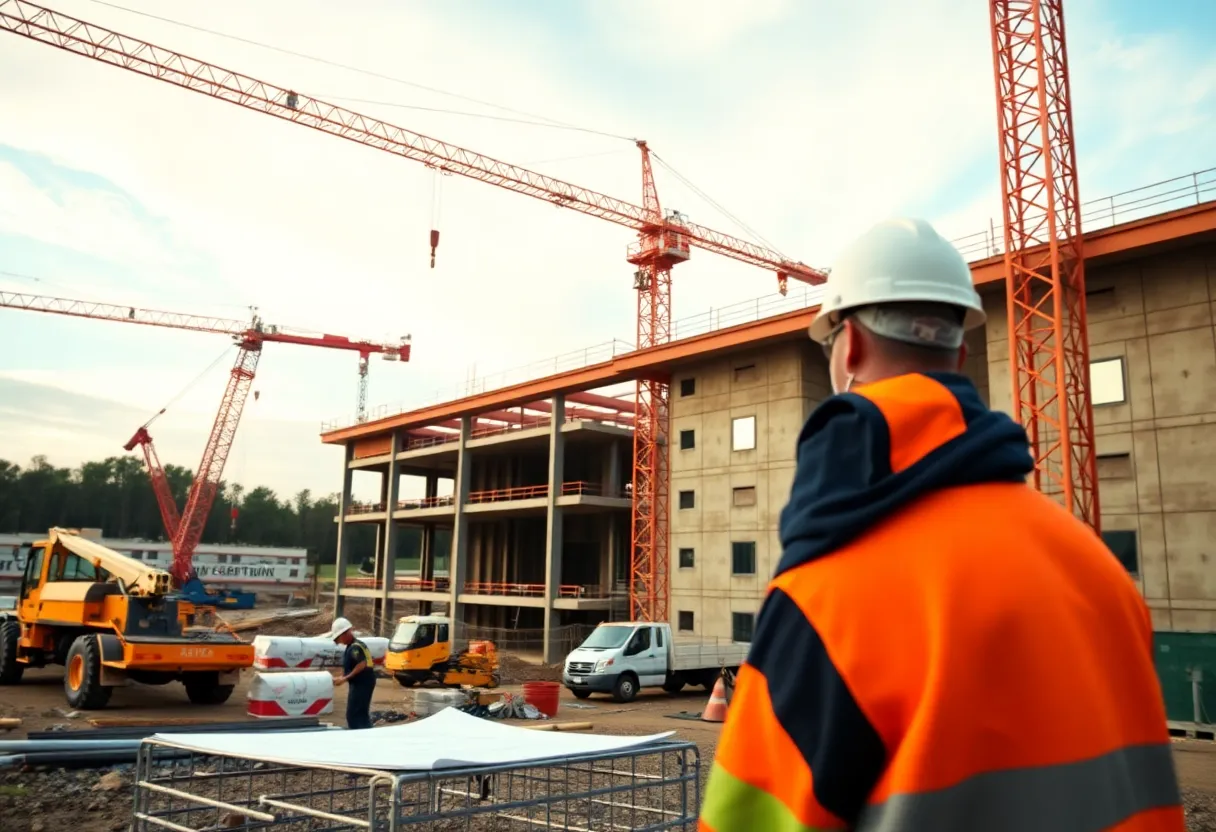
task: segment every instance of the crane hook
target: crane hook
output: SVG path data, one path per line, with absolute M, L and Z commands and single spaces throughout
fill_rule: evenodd
M 433 269 L 435 265 L 436 250 L 439 243 L 440 236 L 440 232 L 433 228 L 430 232 L 430 245 L 431 249 L 430 260 L 430 267 Z

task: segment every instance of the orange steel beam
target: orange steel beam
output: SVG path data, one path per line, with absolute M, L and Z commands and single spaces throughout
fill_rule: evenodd
M 621 413 L 636 413 L 636 403 L 595 393 L 581 392 L 566 395 L 566 400 L 572 403 L 604 408 Z
M 1083 241 L 1067 60 L 1063 0 L 990 0 L 990 10 L 1002 177 L 1006 292 L 1013 414 L 1026 428 L 1035 458 L 1034 487 L 1060 497 L 1066 508 L 1097 531 L 1101 528 L 1089 368 Z
M 466 414 L 493 409 L 517 407 L 529 401 L 528 407 L 542 407 L 537 400 L 634 381 L 644 375 L 668 371 L 672 365 L 706 358 L 717 353 L 741 349 L 804 336 L 817 305 L 806 308 L 624 354 L 607 361 L 368 422 L 326 432 L 321 435 L 322 443 L 339 444 L 404 428 L 412 431 Z M 1090 264 L 1115 262 L 1195 240 L 1216 237 L 1216 200 L 1206 203 L 1090 232 L 1085 237 L 1086 250 Z M 976 285 L 995 287 L 1003 278 L 1003 256 L 972 263 L 972 274 Z

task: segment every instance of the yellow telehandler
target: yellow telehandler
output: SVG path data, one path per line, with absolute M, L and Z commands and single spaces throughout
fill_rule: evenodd
M 131 681 L 153 685 L 182 681 L 191 703 L 213 705 L 228 701 L 242 669 L 253 665 L 253 647 L 231 632 L 201 625 L 202 610 L 172 593 L 170 574 L 112 550 L 74 530 L 51 528 L 47 538 L 31 545 L 15 613 L 0 613 L 0 685 L 18 685 L 27 667 L 65 666 L 64 684 L 67 702 L 76 709 L 97 709 L 105 707 L 114 689 Z
M 465 651 L 453 651 L 450 619 L 444 616 L 413 615 L 400 618 L 390 641 L 385 659 L 385 668 L 404 688 L 433 681 L 448 687 L 467 685 L 492 688 L 500 684 L 498 656 L 493 643 L 485 641 L 471 643 Z

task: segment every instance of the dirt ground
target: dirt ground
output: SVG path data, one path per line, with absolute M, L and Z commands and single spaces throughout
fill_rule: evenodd
M 131 765 L 99 770 L 65 771 L 0 771 L 0 826 L 7 832 L 51 832 L 69 828 L 79 832 L 127 829 L 131 817 Z M 677 738 L 697 742 L 701 755 L 703 777 L 707 775 L 720 729 L 719 725 L 670 717 L 681 712 L 699 713 L 706 701 L 707 694 L 698 688 L 673 696 L 657 691 L 646 691 L 634 702 L 624 706 L 601 696 L 579 702 L 563 689 L 558 721 L 592 722 L 594 733 L 645 734 L 676 730 Z M 29 671 L 20 686 L 0 689 L 0 717 L 21 717 L 22 729 L 0 735 L 4 739 L 20 739 L 27 732 L 53 729 L 69 731 L 88 729 L 86 716 L 65 717 L 69 711 L 63 699 L 61 675 L 53 669 Z M 112 716 L 198 717 L 204 713 L 218 721 L 245 720 L 246 678 L 226 705 L 203 709 L 189 704 L 180 685 L 153 687 L 133 686 L 117 690 L 103 715 Z M 1192 832 L 1216 832 L 1216 743 L 1201 741 L 1175 741 L 1175 757 L 1188 808 L 1188 829 Z M 372 711 L 410 712 L 414 694 L 386 679 L 378 681 Z M 336 690 L 334 713 L 322 719 L 344 725 L 346 688 Z M 519 692 L 519 685 L 504 685 L 503 691 Z M 546 668 L 535 668 L 536 676 L 550 671 Z

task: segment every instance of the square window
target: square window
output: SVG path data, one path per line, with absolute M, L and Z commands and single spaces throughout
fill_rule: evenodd
M 684 450 L 695 449 L 695 429 L 680 430 L 680 449 Z
M 732 451 L 738 451 L 754 450 L 756 446 L 756 416 L 748 416 L 732 419 Z
M 749 643 L 752 641 L 755 617 L 753 613 L 744 613 L 734 612 L 732 615 L 732 640 L 736 642 Z
M 1124 365 L 1124 357 L 1118 357 L 1090 362 L 1090 383 L 1092 403 L 1095 406 L 1124 403 L 1126 400 Z
M 690 632 L 694 630 L 694 613 L 691 611 L 678 611 L 678 630 L 683 631 Z
M 678 556 L 679 568 L 693 568 L 695 565 L 695 552 L 693 548 L 680 548 Z
M 1138 547 L 1137 532 L 1130 530 L 1104 530 L 1101 535 L 1103 540 L 1116 558 L 1130 574 L 1137 575 L 1139 570 L 1138 565 Z
M 756 571 L 756 545 L 755 541 L 745 542 L 734 541 L 732 545 L 732 575 L 754 575 Z
M 694 395 L 696 391 L 696 379 L 691 377 L 687 378 L 681 379 L 680 384 L 680 396 L 683 397 Z
M 756 505 L 756 490 L 754 486 L 748 486 L 746 487 L 738 487 L 733 489 L 733 507 L 748 507 Z
M 678 503 L 679 509 L 691 509 L 695 507 L 695 492 L 691 490 L 680 491 L 678 495 Z

